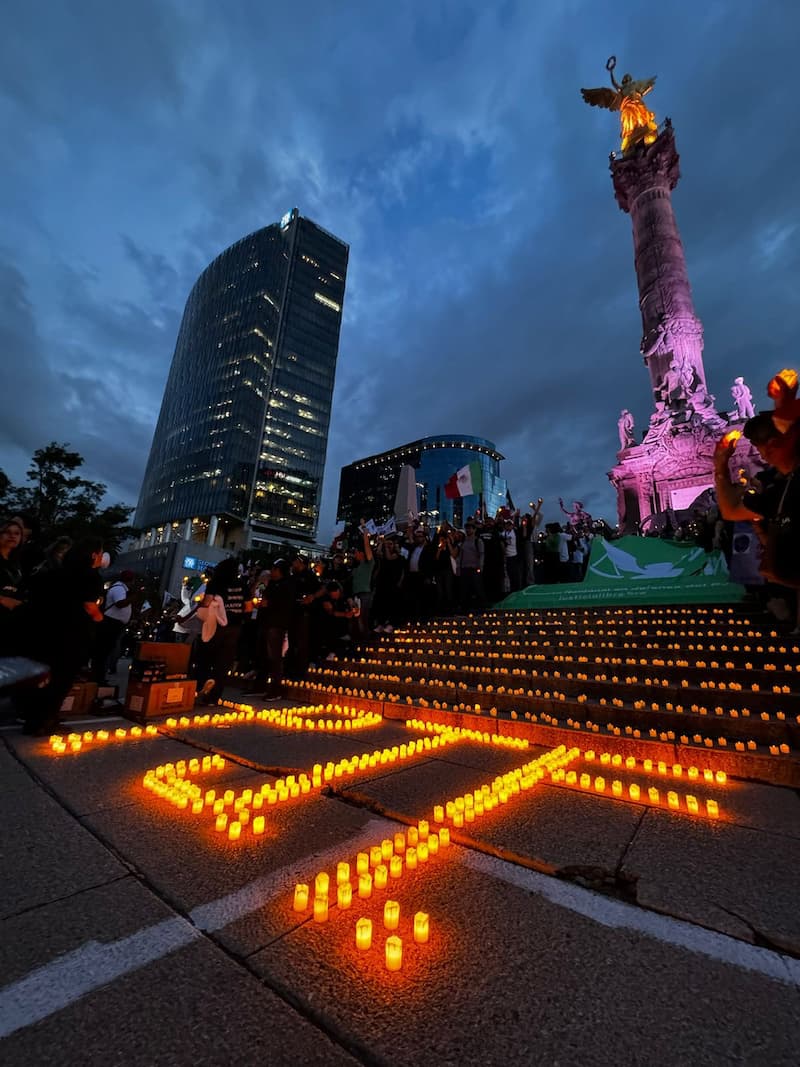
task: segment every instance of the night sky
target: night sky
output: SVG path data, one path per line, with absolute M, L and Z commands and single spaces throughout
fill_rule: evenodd
M 798 118 L 793 74 L 800 54 L 800 8 L 786 0 L 643 3 L 430 0 L 393 4 L 379 0 L 209 3 L 204 0 L 73 1 L 6 0 L 0 49 L 0 303 L 0 467 L 20 479 L 31 451 L 53 439 L 69 442 L 87 457 L 86 474 L 108 484 L 111 500 L 135 504 L 186 297 L 198 274 L 222 249 L 294 207 L 350 244 L 351 252 L 320 528 L 323 542 L 333 534 L 340 465 L 427 434 L 471 433 L 491 438 L 508 460 L 502 465 L 518 506 L 542 495 L 552 517 L 560 494 L 615 522 L 615 500 L 605 475 L 615 461 L 619 408 L 632 409 L 640 432 L 651 412 L 648 376 L 638 353 L 640 334 L 630 223 L 614 202 L 607 155 L 617 144 L 618 116 L 584 105 L 578 89 L 607 84 L 606 58 L 618 55 L 617 75 L 659 76 L 647 103 L 675 126 L 683 178 L 673 197 L 699 316 L 705 325 L 707 377 L 720 409 L 729 409 L 732 378 L 743 373 L 760 405 L 769 375 L 798 360 Z

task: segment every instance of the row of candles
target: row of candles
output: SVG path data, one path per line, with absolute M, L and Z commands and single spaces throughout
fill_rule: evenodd
M 178 719 L 173 717 L 166 720 L 166 725 L 170 728 L 209 725 L 216 726 L 255 721 L 264 722 L 283 728 L 303 730 L 350 731 L 378 725 L 383 719 L 379 714 L 360 709 L 331 704 L 302 706 L 283 709 L 256 709 L 251 705 L 225 701 L 222 705 L 232 710 L 221 713 L 196 715 L 191 718 L 184 716 Z M 333 715 L 337 717 L 322 719 L 323 715 Z
M 578 774 L 575 770 L 567 771 L 561 769 L 551 772 L 550 779 L 553 784 L 562 784 L 568 787 L 592 791 L 598 794 L 606 794 L 608 784 L 604 776 L 599 775 L 594 777 L 587 773 Z M 710 798 L 698 801 L 697 797 L 690 794 L 682 795 L 671 789 L 666 795 L 666 805 L 671 810 L 681 810 L 681 798 L 688 813 L 694 815 L 704 813 L 714 819 L 719 817 L 719 806 L 717 801 Z M 662 804 L 661 794 L 657 786 L 645 787 L 645 793 L 639 783 L 629 783 L 626 788 L 620 780 L 613 780 L 610 784 L 611 795 L 619 799 L 627 799 L 634 803 L 645 802 L 656 807 Z
M 157 727 L 151 724 L 144 727 L 134 726 L 127 728 L 88 730 L 80 733 L 72 732 L 66 735 L 54 734 L 50 736 L 48 744 L 53 753 L 60 755 L 81 752 L 85 747 L 103 745 L 109 742 L 115 742 L 127 740 L 136 740 L 146 737 L 157 736 L 158 732 Z
M 732 741 L 724 736 L 709 737 L 698 733 L 677 735 L 673 730 L 642 729 L 630 726 L 619 727 L 612 723 L 598 724 L 588 720 L 578 720 L 570 717 L 565 720 L 568 727 L 597 733 L 604 728 L 615 736 L 627 735 L 637 739 L 647 737 L 665 742 L 701 745 L 706 748 L 731 748 L 738 752 L 754 752 L 758 750 L 758 742 L 754 739 Z M 408 696 L 404 699 L 407 705 L 446 711 L 465 712 L 480 715 L 484 710 L 481 705 L 463 701 L 455 703 Z M 329 686 L 319 688 L 332 693 L 345 694 L 353 698 L 360 697 L 398 703 L 402 700 L 401 694 L 394 694 L 352 691 L 348 688 Z M 526 696 L 572 704 L 573 698 L 562 691 L 538 690 L 527 692 Z M 535 712 L 525 711 L 523 715 L 524 720 L 558 727 L 562 721 L 548 712 Z M 683 714 L 685 707 L 667 702 L 663 705 L 652 701 L 648 710 L 643 701 L 632 704 L 635 710 L 670 711 Z M 598 702 L 599 706 L 625 708 L 623 699 L 601 697 Z M 791 750 L 787 743 L 767 745 L 770 755 L 788 754 Z M 734 708 L 727 712 L 720 707 L 714 707 L 715 717 L 739 718 L 740 711 Z M 587 704 L 588 698 L 584 694 L 573 699 L 578 704 Z M 508 714 L 514 722 L 521 717 L 513 708 Z M 776 721 L 787 721 L 785 713 L 776 711 Z M 708 716 L 708 709 L 697 706 L 697 714 Z M 498 717 L 498 709 L 494 707 L 489 709 L 489 717 Z M 761 713 L 761 721 L 769 721 L 769 713 Z M 435 686 L 443 683 L 431 680 L 425 684 Z M 748 717 L 750 713 L 745 708 L 742 717 Z M 796 720 L 800 724 L 800 714 Z

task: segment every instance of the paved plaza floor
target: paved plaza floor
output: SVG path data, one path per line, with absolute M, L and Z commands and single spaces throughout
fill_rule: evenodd
M 405 862 L 419 819 L 436 833 L 435 808 L 499 780 L 545 755 L 545 749 L 506 747 L 463 738 L 369 766 L 368 754 L 395 750 L 429 734 L 396 720 L 357 730 L 297 730 L 254 719 L 159 728 L 157 736 L 130 737 L 130 723 L 119 720 L 80 726 L 112 736 L 61 754 L 8 726 L 0 735 L 0 1033 L 3 1064 L 159 1065 L 252 1064 L 797 1064 L 800 1027 L 800 915 L 796 904 L 800 857 L 800 798 L 795 790 L 735 781 L 693 784 L 697 797 L 719 802 L 719 820 L 630 800 L 636 770 L 613 769 L 624 794 L 596 794 L 546 778 L 451 831 L 451 842 L 364 899 L 354 893 L 351 908 L 336 907 L 337 863 L 350 862 L 355 889 L 357 855 L 405 833 Z M 211 801 L 193 814 L 143 785 L 144 775 L 183 762 L 187 781 L 216 795 L 263 796 L 237 841 L 218 831 Z M 321 870 L 331 875 L 331 906 L 325 923 L 293 908 L 295 883 L 311 886 Z M 363 756 L 321 788 L 271 803 L 292 775 Z M 400 904 L 401 970 L 385 969 L 385 900 Z M 372 919 L 372 948 L 356 948 L 356 920 Z M 414 943 L 413 916 L 429 915 L 429 942 Z M 215 752 L 224 754 L 224 766 L 207 766 Z M 250 832 L 259 812 L 264 833 Z

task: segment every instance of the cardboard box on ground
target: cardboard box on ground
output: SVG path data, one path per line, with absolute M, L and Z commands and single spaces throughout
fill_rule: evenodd
M 189 644 L 142 642 L 137 649 L 136 661 L 164 663 L 166 679 L 162 681 L 142 681 L 131 677 L 126 694 L 125 716 L 139 722 L 165 715 L 186 712 L 193 708 L 196 695 L 196 682 L 187 678 L 191 649 Z

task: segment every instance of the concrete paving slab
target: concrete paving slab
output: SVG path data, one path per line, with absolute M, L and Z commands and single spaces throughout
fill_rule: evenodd
M 3 828 L 0 840 L 0 919 L 30 908 L 45 904 L 85 889 L 112 881 L 129 872 L 55 801 L 40 789 L 25 790 L 23 794 L 7 793 L 0 795 L 0 824 Z
M 188 816 L 145 792 L 141 804 L 95 813 L 85 821 L 105 840 L 109 841 L 171 904 L 184 913 L 230 894 L 251 882 L 359 834 L 374 815 L 330 798 L 314 796 L 266 810 L 267 832 L 259 838 L 246 834 L 237 842 L 230 842 L 225 835 L 215 833 L 213 815 Z M 273 927 L 268 917 L 243 926 L 236 939 L 237 952 L 246 955 L 279 934 L 284 926 Z M 237 788 L 256 787 L 266 779 L 260 774 L 238 781 Z
M 401 743 L 405 736 L 392 724 L 353 732 L 293 731 L 279 730 L 267 723 L 251 722 L 216 726 L 189 728 L 182 734 L 189 742 L 194 741 L 240 755 L 253 762 L 269 767 L 280 767 L 295 770 L 309 770 L 315 762 L 337 761 L 341 758 Z
M 26 739 L 27 744 L 17 742 L 19 755 L 50 788 L 78 815 L 134 803 L 145 771 L 161 763 L 187 760 L 203 754 L 179 742 L 154 737 L 136 741 L 109 742 L 97 747 L 90 746 L 76 754 L 54 755 L 45 741 Z M 249 773 L 247 769 L 231 764 L 224 769 L 228 777 L 233 778 Z
M 800 796 L 797 791 L 789 788 L 733 780 L 729 780 L 723 788 L 714 793 L 725 816 L 740 825 L 800 838 Z M 710 789 L 703 792 L 712 795 Z
M 459 833 L 496 850 L 521 856 L 540 866 L 589 871 L 594 868 L 613 874 L 642 817 L 643 807 L 540 784 L 533 790 L 469 824 Z M 378 804 L 380 810 L 403 813 L 414 818 L 430 817 L 434 806 L 490 782 L 498 770 L 484 772 L 451 764 L 439 758 L 418 767 L 408 767 L 374 781 L 342 786 L 341 790 L 370 798 Z
M 3 1041 L 3 1060 L 7 1067 L 26 1067 L 31 1064 L 79 1064 L 83 1067 L 107 1067 L 111 1064 L 123 1064 L 127 1067 L 185 1067 L 186 1063 L 202 1067 L 228 1067 L 232 1064 L 305 1064 L 336 1067 L 357 1062 L 287 1004 L 212 945 L 202 940 L 152 963 L 84 997 L 41 1022 L 12 1034 Z
M 534 1063 L 606 1067 L 610 1062 L 651 1067 L 676 1067 L 687 1063 L 795 1065 L 800 1006 L 797 989 L 631 931 L 610 928 L 564 909 L 531 892 L 482 875 L 458 863 L 455 847 L 446 862 L 429 865 L 424 875 L 399 889 L 404 957 L 403 971 L 389 974 L 383 964 L 382 900 L 336 915 L 325 925 L 309 922 L 259 953 L 249 962 L 272 983 L 291 990 L 301 1003 L 323 1007 L 331 1022 L 357 1040 L 368 1041 L 375 1059 L 390 1064 L 482 1064 Z M 409 936 L 409 918 L 419 906 L 431 914 L 430 945 L 415 946 Z M 368 953 L 359 953 L 354 946 L 354 923 L 361 913 L 375 920 L 376 942 Z
M 800 954 L 800 913 L 797 906 L 797 873 L 800 869 L 800 841 L 727 823 L 702 821 L 653 809 L 648 810 L 625 858 L 623 872 L 637 881 L 637 900 L 641 905 L 758 942 L 763 939 L 789 952 Z
M 35 782 L 25 769 L 10 751 L 0 743 L 0 793 L 12 793 L 37 787 Z
M 0 925 L 0 988 L 14 982 L 63 955 L 75 951 L 90 940 L 106 944 L 128 936 L 149 925 L 174 915 L 154 894 L 148 891 L 131 875 L 108 884 L 83 891 L 4 920 Z

